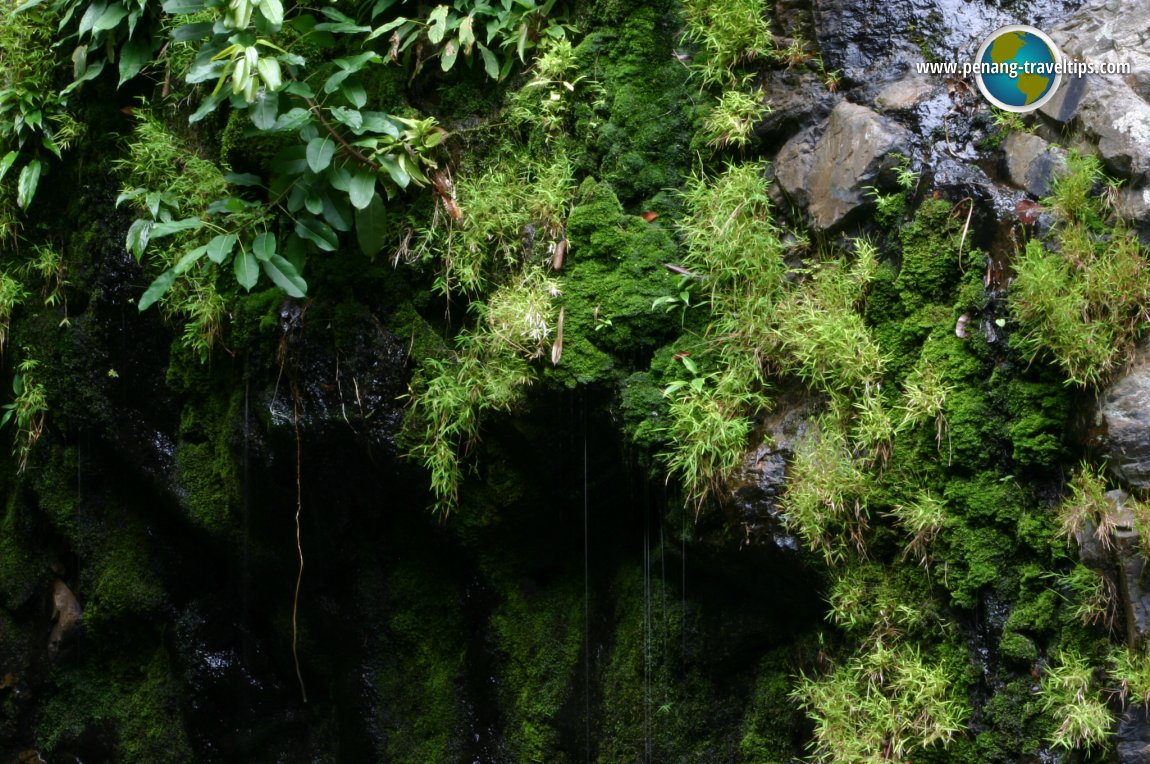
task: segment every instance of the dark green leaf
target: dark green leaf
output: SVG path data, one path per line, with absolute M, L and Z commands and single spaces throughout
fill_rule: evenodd
M 391 178 L 400 188 L 404 189 L 410 184 L 410 177 L 405 168 L 398 162 L 394 156 L 387 155 L 381 158 L 380 163 L 388 173 Z
M 19 152 L 14 150 L 8 152 L 0 161 L 0 181 L 7 173 L 13 164 L 19 156 Z
M 276 254 L 276 239 L 273 233 L 265 232 L 256 236 L 252 243 L 252 251 L 256 258 L 261 261 L 266 261 L 272 256 Z
M 41 173 L 41 164 L 39 160 L 33 158 L 20 172 L 17 185 L 17 198 L 18 206 L 22 209 L 27 209 L 37 189 Z
M 204 222 L 198 218 L 187 218 L 175 221 L 155 223 L 152 227 L 150 235 L 152 239 L 156 239 L 180 232 L 184 231 L 197 229 L 203 226 Z
M 305 296 L 307 288 L 307 283 L 300 275 L 293 264 L 280 255 L 273 253 L 268 259 L 261 262 L 264 273 L 268 275 L 274 283 L 280 287 L 288 294 L 293 297 L 301 298 Z
M 258 187 L 262 184 L 260 176 L 249 173 L 239 173 L 229 172 L 224 175 L 225 180 L 232 185 L 248 187 Z
M 445 35 L 447 26 L 447 15 L 450 9 L 445 5 L 439 5 L 431 11 L 428 17 L 430 24 L 427 34 L 429 41 L 433 44 L 438 45 L 443 39 Z
M 334 197 L 329 193 L 325 193 L 322 198 L 323 206 L 323 216 L 326 222 L 335 230 L 345 232 L 350 231 L 352 227 L 351 210 L 346 202 L 340 197 Z
M 498 61 L 494 54 L 487 47 L 480 43 L 478 46 L 483 60 L 486 74 L 493 79 L 498 79 L 499 73 L 499 66 Z
M 114 4 L 107 7 L 96 19 L 92 28 L 92 32 L 105 31 L 113 29 L 128 15 L 128 9 L 122 5 Z
M 203 10 L 206 6 L 205 0 L 165 0 L 161 8 L 170 15 L 189 15 Z
M 211 22 L 201 22 L 199 23 L 185 24 L 173 30 L 171 37 L 174 42 L 191 42 L 201 40 L 209 36 L 211 33 L 213 25 Z
M 329 182 L 333 188 L 340 191 L 349 192 L 351 176 L 350 171 L 344 166 L 333 167 L 329 175 Z
M 128 41 L 120 50 L 119 69 L 120 78 L 117 86 L 121 86 L 126 82 L 136 76 L 151 57 L 151 44 L 149 39 L 142 36 Z
M 379 194 L 374 194 L 369 204 L 363 209 L 356 212 L 355 217 L 357 241 L 363 253 L 369 257 L 373 257 L 383 248 L 386 238 L 386 206 Z
M 250 291 L 256 283 L 258 279 L 258 264 L 256 258 L 251 252 L 245 251 L 241 251 L 234 259 L 234 273 L 237 281 L 246 291 Z
M 211 261 L 217 264 L 221 264 L 232 251 L 237 241 L 237 236 L 234 234 L 223 234 L 215 237 L 211 240 L 207 246 L 207 255 Z
M 277 117 L 279 100 L 278 93 L 263 90 L 253 103 L 249 107 L 249 113 L 253 124 L 260 130 L 269 130 L 275 126 Z
M 301 217 L 297 223 L 295 230 L 299 236 L 313 243 L 321 250 L 331 252 L 338 248 L 338 238 L 335 232 L 325 223 L 313 218 Z
M 370 203 L 375 193 L 376 175 L 371 172 L 360 171 L 352 175 L 349 185 L 348 193 L 352 206 L 359 210 L 365 209 Z
M 127 250 L 139 261 L 149 242 L 151 228 L 153 224 L 151 220 L 137 219 L 131 225 L 127 233 L 125 245 Z
M 141 297 L 138 304 L 139 311 L 144 311 L 162 297 L 170 289 L 178 275 L 174 268 L 166 271 L 154 280 Z
M 347 127 L 357 133 L 362 129 L 363 123 L 362 115 L 356 110 L 347 109 L 342 107 L 334 107 L 330 111 L 334 119 Z
M 336 146 L 334 140 L 326 135 L 314 139 L 309 142 L 306 149 L 306 157 L 308 165 L 312 171 L 318 174 L 329 166 L 334 155 Z
M 285 175 L 298 175 L 308 171 L 308 164 L 305 147 L 296 145 L 281 150 L 272 160 L 271 167 L 275 172 Z
M 349 79 L 342 84 L 342 93 L 352 105 L 359 109 L 365 106 L 367 102 L 367 94 L 363 85 L 357 79 Z
M 409 20 L 405 17 L 401 16 L 392 21 L 385 24 L 377 28 L 367 37 L 367 42 L 408 23 Z
M 376 0 L 371 13 L 372 19 L 384 12 L 397 2 L 397 0 Z M 32 0 L 38 2 L 42 0 Z
M 279 116 L 272 130 L 276 132 L 285 131 L 297 130 L 308 124 L 312 117 L 311 113 L 307 109 L 296 107 Z

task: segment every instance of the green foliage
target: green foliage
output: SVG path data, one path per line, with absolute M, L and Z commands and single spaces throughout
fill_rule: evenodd
M 1058 665 L 1050 668 L 1042 675 L 1041 686 L 1043 708 L 1052 715 L 1057 726 L 1049 740 L 1054 746 L 1068 750 L 1083 748 L 1089 750 L 1108 747 L 1114 720 L 1107 705 L 1099 696 L 1094 677 L 1095 669 L 1087 658 L 1073 651 L 1060 651 L 1057 657 Z
M 866 500 L 868 489 L 868 477 L 863 467 L 853 458 L 842 430 L 830 421 L 824 420 L 811 427 L 796 449 L 788 480 L 784 503 L 786 521 L 812 551 L 821 551 L 829 564 L 845 562 L 851 550 L 863 556 L 866 550 L 865 533 L 870 522 Z
M 733 146 L 740 149 L 744 148 L 749 142 L 756 124 L 771 110 L 761 89 L 748 94 L 738 90 L 726 90 L 705 120 L 703 127 L 703 134 L 709 145 L 716 149 L 723 149 Z
M 447 359 L 426 358 L 411 385 L 409 396 L 411 401 L 406 427 L 409 434 L 409 455 L 424 465 L 430 473 L 436 511 L 446 514 L 458 503 L 458 493 L 464 470 L 460 452 L 468 449 L 478 436 L 483 412 L 491 411 L 509 411 L 518 399 L 520 389 L 533 380 L 529 365 L 511 347 L 500 342 L 489 333 L 461 334 L 457 341 L 459 351 Z
M 1113 518 L 1114 514 L 1113 507 L 1105 495 L 1107 491 L 1104 464 L 1094 469 L 1084 461 L 1069 483 L 1070 495 L 1059 504 L 1058 509 L 1059 533 L 1069 542 L 1092 525 L 1095 538 L 1108 550 L 1114 542 L 1111 535 L 1114 525 Z
M 576 579 L 568 578 L 569 583 L 534 593 L 528 588 L 513 585 L 504 589 L 506 597 L 491 618 L 491 628 L 505 657 L 501 669 L 501 691 L 508 720 L 507 735 L 515 760 L 526 762 L 547 762 L 556 760 L 560 750 L 556 721 L 573 691 L 578 664 L 583 652 L 583 591 L 574 585 Z
M 904 645 L 890 646 L 880 639 L 823 677 L 802 676 L 791 696 L 808 712 L 815 724 L 814 739 L 811 744 L 813 761 L 840 764 L 868 764 L 903 759 L 909 754 L 941 744 L 945 748 L 963 729 L 970 710 L 956 690 L 953 666 L 925 659 L 919 648 Z
M 6 272 L 0 271 L 0 349 L 1 351 L 7 342 L 9 330 L 14 310 L 19 305 L 27 298 L 28 294 L 21 281 Z
M 1043 201 L 1055 214 L 1056 223 L 1051 241 L 1031 240 L 1015 263 L 1016 277 L 1011 288 L 1010 311 L 1022 330 L 1013 340 L 1031 361 L 1040 356 L 1051 358 L 1065 376 L 1068 383 L 1084 386 L 1100 384 L 1131 351 L 1145 321 L 1150 317 L 1145 307 L 1150 299 L 1150 270 L 1146 265 L 1146 256 L 1135 235 L 1122 221 L 1107 222 L 1104 202 L 1093 194 L 1094 187 L 1103 180 L 1098 159 L 1071 153 L 1067 160 L 1068 172 L 1054 181 L 1051 197 Z
M 1127 647 L 1114 648 L 1110 657 L 1111 663 L 1110 673 L 1116 683 L 1119 697 L 1122 703 L 1140 703 L 1145 707 L 1150 706 L 1150 655 L 1145 651 Z
M 27 467 L 29 454 L 43 432 L 45 415 L 48 410 L 47 391 L 38 378 L 37 368 L 40 364 L 35 358 L 25 357 L 18 365 L 12 381 L 13 401 L 2 406 L 4 414 L 0 418 L 0 427 L 12 422 L 16 429 L 13 453 L 18 459 L 17 471 L 22 473 Z M 31 351 L 27 348 L 23 348 L 26 354 Z
M 700 47 L 702 55 L 695 65 L 704 85 L 723 85 L 737 81 L 736 68 L 743 64 L 772 55 L 775 51 L 774 40 L 767 22 L 767 6 L 760 0 L 720 0 L 716 2 L 705 0 L 688 0 L 685 4 L 684 12 L 687 25 L 686 38 Z

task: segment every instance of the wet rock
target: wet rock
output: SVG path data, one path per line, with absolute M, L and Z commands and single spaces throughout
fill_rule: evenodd
M 871 203 L 864 190 L 867 186 L 876 184 L 883 170 L 891 169 L 897 162 L 892 154 L 909 154 L 910 132 L 866 107 L 843 101 L 835 107 L 816 141 L 814 130 L 800 133 L 783 147 L 776 161 L 776 176 L 783 191 L 801 208 L 805 204 L 813 229 L 827 231 L 843 227 L 855 213 Z
M 742 527 L 741 545 L 772 543 L 782 549 L 794 549 L 798 545 L 796 539 L 788 533 L 783 525 L 781 514 L 781 500 L 786 488 L 787 467 L 793 455 L 795 444 L 806 433 L 809 423 L 816 412 L 816 403 L 800 393 L 790 393 L 781 397 L 772 411 L 765 417 L 760 429 L 762 439 L 759 446 L 747 452 L 742 464 L 728 482 L 725 504 L 728 510 L 728 521 Z
M 809 71 L 777 70 L 766 74 L 761 84 L 765 101 L 770 107 L 770 112 L 760 121 L 755 130 L 756 136 L 764 143 L 777 145 L 798 133 L 804 126 L 824 120 L 831 112 L 836 99 L 821 80 Z
M 1007 171 L 1011 182 L 1037 197 L 1047 196 L 1050 192 L 1052 180 L 1066 168 L 1065 151 L 1049 144 L 1040 137 L 1025 132 L 1012 132 L 1007 138 L 1003 147 L 1007 162 Z
M 1139 347 L 1125 373 L 1099 395 L 1095 417 L 1095 437 L 1093 445 L 1097 447 L 1101 455 L 1109 460 L 1110 468 L 1115 475 L 1133 489 L 1144 490 L 1150 488 L 1150 343 L 1144 341 Z
M 918 75 L 912 75 L 881 88 L 875 98 L 875 105 L 883 111 L 907 111 L 915 108 L 927 97 L 939 89 L 938 83 L 930 81 Z
M 82 609 L 76 597 L 69 587 L 62 581 L 58 579 L 54 581 L 52 598 L 53 602 L 53 616 L 54 624 L 49 637 L 48 647 L 50 655 L 54 658 L 58 656 L 66 640 L 75 634 L 82 622 Z
M 1127 708 L 1121 719 L 1116 735 L 1117 745 L 1117 764 L 1143 764 L 1150 759 L 1150 720 L 1145 706 L 1138 703 L 1131 703 Z
M 1066 57 L 1098 63 L 1123 63 L 1131 65 L 1131 76 L 1064 76 L 1059 92 L 1040 110 L 1056 122 L 1081 126 L 1088 137 L 1097 143 L 1099 152 L 1109 171 L 1139 184 L 1150 177 L 1150 35 L 1146 35 L 1144 20 L 1150 12 L 1150 0 L 1137 0 L 1133 2 L 1092 4 L 1077 12 L 1050 33 Z
M 1117 208 L 1121 215 L 1132 222 L 1144 246 L 1150 246 L 1150 185 L 1137 188 L 1128 188 L 1123 190 L 1119 197 Z

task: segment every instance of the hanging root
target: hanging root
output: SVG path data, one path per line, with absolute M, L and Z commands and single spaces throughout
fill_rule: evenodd
M 298 393 L 293 387 L 293 423 L 296 447 L 296 503 L 295 522 L 296 544 L 299 563 L 292 608 L 292 652 L 295 669 L 303 703 L 307 703 L 306 689 L 300 667 L 298 652 L 298 633 L 297 620 L 299 599 L 304 563 L 301 541 L 301 531 L 300 520 L 302 508 L 301 471 L 301 444 L 299 428 Z

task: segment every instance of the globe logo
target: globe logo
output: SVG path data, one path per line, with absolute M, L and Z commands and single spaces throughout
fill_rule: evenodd
M 1061 81 L 1060 51 L 1048 36 L 1036 28 L 1025 25 L 1013 25 L 997 29 L 984 40 L 974 59 L 974 79 L 980 91 L 995 107 L 1012 112 L 1028 112 L 1038 108 L 1055 94 Z

